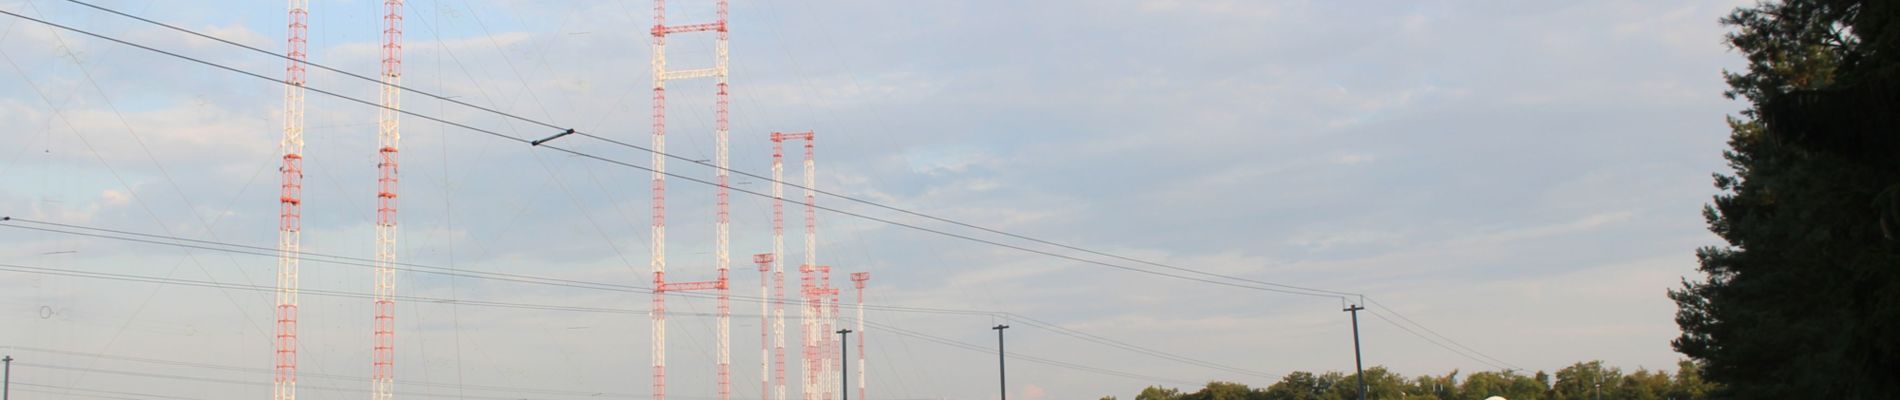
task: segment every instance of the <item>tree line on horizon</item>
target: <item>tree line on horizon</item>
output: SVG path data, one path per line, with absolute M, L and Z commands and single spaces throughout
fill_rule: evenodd
M 1486 371 L 1463 375 L 1457 369 L 1443 375 L 1424 375 L 1408 378 L 1378 366 L 1365 370 L 1367 399 L 1481 400 L 1496 396 L 1512 400 L 1591 400 L 1595 399 L 1662 400 L 1693 400 L 1709 398 L 1716 385 L 1704 380 L 1696 363 L 1686 360 L 1678 363 L 1677 373 L 1641 369 L 1627 374 L 1618 368 L 1605 366 L 1602 361 L 1579 362 L 1551 374 L 1541 371 L 1528 375 L 1512 371 Z M 1354 400 L 1358 398 L 1358 375 L 1335 372 L 1316 373 L 1300 371 L 1290 373 L 1279 381 L 1263 388 L 1253 388 L 1241 383 L 1214 381 L 1193 392 L 1161 386 L 1149 386 L 1134 396 L 1133 400 Z M 1116 396 L 1104 396 L 1101 400 L 1118 400 Z

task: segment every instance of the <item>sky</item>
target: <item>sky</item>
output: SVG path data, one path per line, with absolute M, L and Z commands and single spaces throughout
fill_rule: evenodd
M 1665 291 L 1696 275 L 1694 249 L 1721 243 L 1701 220 L 1738 102 L 1724 98 L 1721 71 L 1741 68 L 1717 19 L 1747 1 L 1377 2 L 1104 0 L 1084 2 L 734 1 L 731 7 L 731 168 L 768 176 L 772 131 L 816 131 L 817 186 L 839 195 L 1109 254 L 1259 281 L 1364 295 L 1378 304 L 1358 317 L 1365 362 L 1409 376 L 1494 370 L 1552 371 L 1587 359 L 1626 369 L 1675 369 L 1673 306 Z M 25 229 L 40 222 L 274 248 L 283 85 L 0 15 L 0 214 L 30 222 L 0 222 L 0 351 L 14 356 L 15 390 L 47 398 L 236 398 L 269 396 L 272 313 L 275 258 Z M 994 324 L 1008 324 L 1008 351 L 1063 365 L 1011 360 L 1007 390 L 1016 399 L 1128 398 L 1148 384 L 1193 387 L 1213 379 L 1265 386 L 1289 372 L 1353 369 L 1352 318 L 1340 308 L 1361 299 L 1277 293 L 1175 279 L 986 244 L 832 212 L 818 213 L 817 259 L 840 272 L 869 272 L 867 304 L 982 311 L 971 315 L 872 310 L 866 316 L 867 389 L 871 398 L 996 399 Z M 420 117 L 402 118 L 399 259 L 428 266 L 633 286 L 650 285 L 649 175 L 644 171 L 522 144 Z M 615 1 L 417 0 L 405 5 L 404 86 L 637 145 L 651 139 L 651 3 Z M 399 398 L 645 397 L 650 383 L 648 295 L 402 271 L 398 292 L 421 299 L 397 306 Z M 377 109 L 312 92 L 308 104 L 303 246 L 313 254 L 372 257 Z M 368 387 L 372 307 L 359 295 L 371 291 L 371 272 L 362 266 L 305 261 L 301 274 L 301 397 L 320 400 L 356 398 Z M 1 8 L 274 78 L 284 73 L 284 61 L 57 0 L 3 0 Z M 286 38 L 283 2 L 98 0 L 96 4 L 277 52 Z M 311 0 L 310 60 L 356 74 L 377 73 L 383 4 L 367 0 Z M 670 297 L 669 393 L 678 398 L 713 397 L 713 301 Z M 667 188 L 669 277 L 713 277 L 713 188 L 676 179 Z M 704 80 L 668 83 L 668 152 L 691 159 L 713 158 L 713 86 Z M 732 194 L 733 291 L 753 297 L 760 280 L 749 255 L 770 251 L 770 199 Z M 1178 272 L 971 229 L 824 195 L 817 203 L 865 216 L 1118 266 Z M 522 139 L 550 136 L 557 130 L 409 92 L 402 109 Z M 759 395 L 758 302 L 735 301 L 731 329 L 734 397 Z M 610 160 L 648 166 L 650 153 L 573 135 L 555 144 Z M 668 63 L 680 69 L 710 65 L 713 40 L 683 35 L 668 41 Z M 341 74 L 312 70 L 308 86 L 374 103 L 379 87 Z M 1247 372 L 1207 368 L 1064 335 L 1037 322 Z M 666 17 L 679 24 L 711 19 L 709 3 L 675 0 Z M 788 204 L 787 258 L 803 259 L 797 208 Z M 710 179 L 712 169 L 675 159 L 669 171 Z M 769 181 L 735 176 L 734 189 L 769 192 Z M 482 306 L 480 302 L 559 305 L 559 311 Z M 159 284 L 87 275 L 158 277 Z

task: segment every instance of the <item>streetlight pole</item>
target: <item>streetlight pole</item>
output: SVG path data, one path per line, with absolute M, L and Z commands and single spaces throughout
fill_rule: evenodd
M 1358 400 L 1365 400 L 1367 395 L 1362 359 L 1361 354 L 1359 332 L 1357 320 L 1357 312 L 1366 309 L 1358 304 L 1354 304 L 1342 310 L 1352 314 L 1352 319 L 1353 335 L 1355 354 L 1355 364 L 1358 372 L 1356 375 L 1358 379 Z
M 854 331 L 847 329 L 842 329 L 835 332 L 840 335 L 840 339 L 841 355 L 840 360 L 848 359 L 848 353 L 849 347 L 848 335 Z M 842 367 L 841 375 L 841 388 L 849 388 L 849 363 L 841 363 Z M 841 390 L 842 396 L 842 400 L 849 400 L 849 389 Z
M 1007 325 L 998 324 L 991 329 L 997 330 L 999 343 L 998 351 L 999 363 L 999 389 L 1001 393 L 1000 400 L 1007 400 L 1007 391 L 1005 367 L 1004 334 L 1002 332 L 1010 327 Z

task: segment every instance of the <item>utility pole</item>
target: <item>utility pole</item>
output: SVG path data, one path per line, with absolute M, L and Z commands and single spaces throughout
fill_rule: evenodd
M 1358 304 L 1354 304 L 1342 310 L 1352 314 L 1352 321 L 1355 355 L 1355 364 L 1358 372 L 1356 375 L 1358 379 L 1358 400 L 1365 400 L 1367 387 L 1365 383 L 1363 366 L 1360 347 L 1359 331 L 1357 321 L 1357 312 L 1366 309 Z
M 841 359 L 848 358 L 848 335 L 854 331 L 847 329 L 842 329 L 837 331 L 840 336 Z M 841 375 L 841 388 L 849 388 L 849 363 L 841 363 L 842 367 Z M 842 394 L 842 400 L 849 400 L 849 390 L 839 390 Z
M 999 368 L 999 389 L 1001 393 L 1001 400 L 1007 400 L 1007 391 L 1005 367 L 1004 335 L 1002 330 L 1009 329 L 1008 325 L 999 324 L 991 328 L 998 332 L 999 348 L 998 346 Z
M 4 377 L 0 377 L 0 400 L 5 400 L 10 394 L 10 365 L 13 358 L 7 355 L 0 359 L 0 361 L 4 361 Z

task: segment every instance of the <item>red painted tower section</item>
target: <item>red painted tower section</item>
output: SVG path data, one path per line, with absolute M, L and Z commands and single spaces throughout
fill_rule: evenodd
M 856 319 L 857 359 L 856 368 L 857 374 L 856 381 L 859 394 L 857 398 L 861 400 L 869 400 L 866 396 L 865 334 L 864 294 L 866 285 L 870 277 L 868 272 L 851 273 L 850 278 L 856 288 L 857 302 Z
M 709 290 L 717 293 L 717 329 L 715 370 L 719 400 L 730 400 L 729 226 L 728 199 L 729 162 L 728 145 L 728 5 L 726 0 L 715 0 L 716 18 L 715 22 L 683 25 L 667 25 L 665 0 L 655 0 L 653 12 L 651 73 L 653 81 L 652 119 L 652 252 L 651 269 L 654 288 L 650 316 L 652 323 L 652 399 L 663 400 L 666 393 L 666 322 L 665 293 L 671 291 Z M 710 281 L 668 282 L 666 275 L 666 223 L 665 192 L 666 164 L 665 81 L 713 77 L 716 81 L 715 128 L 716 203 L 715 212 L 715 279 Z M 670 34 L 712 32 L 716 34 L 714 67 L 699 69 L 667 70 L 665 40 Z
M 754 254 L 754 261 L 760 273 L 760 298 L 764 300 L 760 304 L 761 351 L 760 366 L 761 400 L 769 400 L 772 392 L 771 380 L 772 374 L 771 366 L 773 361 L 771 342 L 770 309 L 774 302 L 768 285 L 775 259 L 772 253 Z
M 775 311 L 775 334 L 780 340 L 776 345 L 779 363 L 774 372 L 778 378 L 775 390 L 779 400 L 784 400 L 783 341 L 783 304 L 787 299 L 783 286 L 783 191 L 783 143 L 789 140 L 804 140 L 803 176 L 805 216 L 804 262 L 799 267 L 801 283 L 800 291 L 803 369 L 801 394 L 805 400 L 817 400 L 823 391 L 824 377 L 820 353 L 823 343 L 830 343 L 830 331 L 820 330 L 826 325 L 820 323 L 824 313 L 822 291 L 830 284 L 818 282 L 816 275 L 818 268 L 816 250 L 815 171 L 814 149 L 815 133 L 811 131 L 799 132 L 773 132 L 770 137 L 773 143 L 772 171 L 773 175 L 774 251 L 778 256 L 774 279 L 779 284 L 775 298 L 781 303 Z
M 383 108 L 379 110 L 378 168 L 379 172 L 375 231 L 373 344 L 371 386 L 371 400 L 393 400 L 395 325 L 394 321 L 396 284 L 395 269 L 398 231 L 397 226 L 398 151 L 400 140 L 400 89 L 403 41 L 403 0 L 384 0 L 385 11 L 382 48 L 381 101 Z
M 290 0 L 288 6 L 288 33 L 284 117 L 280 150 L 282 154 L 279 227 L 278 232 L 278 259 L 275 296 L 275 312 L 273 400 L 295 400 L 297 375 L 299 265 L 301 250 L 301 200 L 303 171 L 302 164 L 304 141 L 304 88 L 306 73 L 303 63 L 307 56 L 308 13 L 306 0 Z

